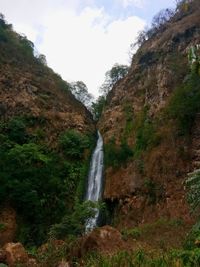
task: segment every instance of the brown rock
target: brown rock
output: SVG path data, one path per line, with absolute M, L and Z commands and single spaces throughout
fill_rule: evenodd
M 18 263 L 27 263 L 28 261 L 28 255 L 21 243 L 7 243 L 3 248 L 5 252 L 6 257 L 6 261 L 5 262 L 10 266 L 14 266 Z
M 38 267 L 39 266 L 37 262 L 34 258 L 30 258 L 29 260 L 28 258 L 28 261 L 26 265 L 26 267 Z
M 63 245 L 64 247 L 65 243 L 63 240 L 52 240 L 51 242 L 43 244 L 38 250 L 39 255 L 40 254 L 44 254 L 49 252 L 50 250 L 55 251 L 60 250 L 62 247 Z
M 57 267 L 70 267 L 69 263 L 65 261 L 61 260 L 63 261 L 59 263 Z
M 188 69 L 183 67 L 188 64 L 188 49 L 195 44 L 199 43 L 200 32 L 196 30 L 200 28 L 200 9 L 199 0 L 190 1 L 190 13 L 186 14 L 178 14 L 166 24 L 166 29 L 154 35 L 140 47 L 134 56 L 128 74 L 122 79 L 114 85 L 107 98 L 107 102 L 100 119 L 98 123 L 98 127 L 103 137 L 105 146 L 114 141 L 116 152 L 124 141 L 134 150 L 138 141 L 138 127 L 143 119 L 155 123 L 156 132 L 155 137 L 159 137 L 158 143 L 147 149 L 142 149 L 141 156 L 137 158 L 131 157 L 123 164 L 114 168 L 105 168 L 105 175 L 104 198 L 109 201 L 116 200 L 116 202 L 129 196 L 136 194 L 145 195 L 147 200 L 143 210 L 138 208 L 140 201 L 137 204 L 138 215 L 135 214 L 135 207 L 128 209 L 128 203 L 125 203 L 125 216 L 121 216 L 118 205 L 112 214 L 116 214 L 120 218 L 119 222 L 125 221 L 125 224 L 135 224 L 157 220 L 162 216 L 172 218 L 182 218 L 186 221 L 191 221 L 190 214 L 187 202 L 180 196 L 187 196 L 182 184 L 186 177 L 188 172 L 200 168 L 200 115 L 197 114 L 197 118 L 194 122 L 194 127 L 191 132 L 191 145 L 183 137 L 176 137 L 177 120 L 165 120 L 161 122 L 164 117 L 163 108 L 168 108 L 169 100 L 172 95 L 182 83 L 188 74 Z M 156 185 L 156 202 L 162 202 L 150 209 L 148 205 L 149 201 L 148 190 L 144 191 L 144 183 L 146 178 L 153 180 Z M 170 186 L 170 200 L 165 201 L 165 194 Z M 148 106 L 148 111 L 143 108 Z M 174 70 L 175 65 L 178 71 Z M 158 117 L 161 121 L 158 123 Z
M 96 251 L 101 253 L 108 254 L 114 253 L 125 248 L 125 245 L 120 232 L 116 229 L 110 226 L 103 226 L 105 227 L 98 228 L 93 231 L 86 236 L 81 243 L 80 250 L 80 255 L 82 256 L 86 254 L 88 253 L 86 252 Z

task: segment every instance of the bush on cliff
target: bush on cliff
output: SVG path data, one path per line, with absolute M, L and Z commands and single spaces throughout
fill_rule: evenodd
M 16 209 L 19 216 L 19 230 L 18 235 L 21 242 L 31 245 L 44 242 L 51 225 L 61 221 L 62 217 L 67 214 L 70 215 L 71 211 L 76 199 L 82 200 L 84 192 L 85 180 L 89 165 L 89 157 L 84 158 L 85 149 L 89 150 L 92 149 L 92 139 L 85 135 L 72 131 L 61 134 L 61 141 L 63 136 L 67 137 L 65 140 L 64 145 L 59 152 L 48 148 L 41 136 L 39 140 L 35 138 L 35 134 L 28 133 L 27 128 L 32 122 L 32 118 L 26 118 L 16 117 L 9 121 L 0 125 L 0 140 L 1 144 L 0 149 L 0 175 L 1 179 L 0 196 L 0 204 L 7 200 Z M 65 154 L 65 149 L 67 152 L 67 157 Z M 40 125 L 39 129 L 43 130 Z

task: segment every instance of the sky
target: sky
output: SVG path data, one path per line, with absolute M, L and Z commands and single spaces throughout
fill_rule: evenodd
M 149 25 L 154 15 L 162 9 L 175 6 L 175 0 L 73 0 L 0 0 L 0 13 L 4 14 L 7 21 L 12 24 L 15 30 L 26 35 L 28 39 L 34 43 L 36 48 L 40 53 L 45 55 L 49 66 L 65 80 L 69 82 L 78 81 L 83 81 L 87 86 L 90 93 L 97 97 L 99 94 L 99 88 L 104 80 L 106 71 L 110 70 L 115 63 L 130 65 L 130 45 L 135 42 L 138 32 L 142 30 L 145 26 Z

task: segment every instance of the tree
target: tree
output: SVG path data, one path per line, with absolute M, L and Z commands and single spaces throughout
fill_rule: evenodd
M 99 119 L 101 115 L 106 102 L 105 96 L 99 96 L 97 100 L 95 101 L 97 102 L 93 102 L 92 105 L 92 113 L 94 117 L 95 120 L 98 120 Z
M 74 130 L 68 130 L 68 131 L 64 133 L 60 136 L 60 141 L 59 139 L 60 146 L 63 150 L 64 154 L 68 157 L 72 159 L 76 159 L 79 160 L 83 158 L 85 149 L 89 148 L 90 144 L 89 142 L 89 138 Z
M 173 10 L 168 8 L 162 10 L 157 14 L 153 17 L 152 24 L 152 30 L 153 28 L 155 32 L 159 31 L 159 30 L 163 29 L 164 25 L 166 25 L 166 24 L 172 17 L 175 14 Z
M 37 57 L 38 61 L 42 64 L 46 66 L 47 66 L 47 63 L 46 56 L 42 54 L 39 54 Z
M 105 75 L 105 80 L 101 87 L 100 88 L 100 92 L 103 93 L 104 96 L 107 96 L 108 92 L 113 88 L 114 84 L 116 84 L 116 83 L 127 75 L 129 68 L 127 65 L 122 65 L 116 64 L 110 69 L 112 70 L 107 71 Z
M 92 94 L 89 93 L 87 87 L 84 83 L 85 82 L 79 81 L 77 81 L 70 84 L 69 83 L 69 87 L 72 93 L 75 97 L 78 100 L 82 103 L 90 110 L 90 108 L 92 104 L 93 97 Z
M 175 14 L 175 10 L 167 8 L 160 11 L 154 16 L 150 27 L 146 27 L 141 31 L 139 32 L 137 37 L 135 43 L 131 44 L 131 52 L 129 53 L 133 54 L 132 51 L 141 46 L 148 40 L 158 33 L 165 29 L 166 25 Z

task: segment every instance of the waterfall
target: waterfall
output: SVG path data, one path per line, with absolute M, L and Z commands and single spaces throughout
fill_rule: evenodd
M 92 156 L 89 173 L 88 178 L 88 184 L 86 196 L 86 200 L 88 200 L 96 202 L 101 198 L 102 188 L 103 165 L 103 140 L 101 135 L 98 130 L 98 137 L 97 144 Z M 96 213 L 94 217 L 93 218 L 89 218 L 87 222 L 86 223 L 86 232 L 87 232 L 95 228 L 97 224 L 97 222 L 99 215 L 99 210 L 95 208 Z

